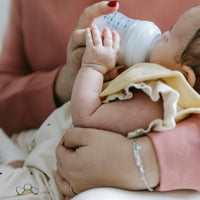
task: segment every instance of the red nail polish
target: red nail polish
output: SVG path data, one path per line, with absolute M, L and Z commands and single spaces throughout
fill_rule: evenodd
M 110 1 L 107 5 L 110 7 L 116 7 L 118 2 L 119 1 Z

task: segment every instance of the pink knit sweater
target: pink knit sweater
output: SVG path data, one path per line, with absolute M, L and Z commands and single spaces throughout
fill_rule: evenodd
M 38 127 L 44 120 L 55 108 L 53 89 L 55 78 L 59 69 L 66 61 L 66 47 L 71 33 L 76 26 L 80 14 L 85 7 L 99 1 L 97 0 L 13 0 L 12 4 L 9 23 L 3 43 L 2 52 L 0 56 L 0 127 L 4 128 L 6 132 L 10 133 L 30 128 Z M 176 129 L 162 133 L 153 133 L 149 134 L 157 154 L 161 177 L 159 190 L 170 190 L 186 188 L 200 190 L 200 173 L 198 169 L 200 165 L 200 119 L 198 115 L 193 117 L 179 124 Z M 120 2 L 120 11 L 131 17 L 136 18 L 152 20 L 163 30 L 168 29 L 176 20 L 179 15 L 188 8 L 198 3 L 198 0 L 185 1 L 179 0 L 168 0 L 164 1 L 156 0 L 124 0 Z M 170 15 L 166 11 L 168 7 L 170 11 Z

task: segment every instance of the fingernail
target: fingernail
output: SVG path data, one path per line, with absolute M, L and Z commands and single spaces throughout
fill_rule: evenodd
M 107 5 L 110 7 L 116 7 L 118 2 L 119 1 L 110 1 Z
M 118 74 L 120 74 L 126 70 L 127 68 L 128 67 L 123 67 L 119 69 L 118 69 L 117 73 L 118 71 Z

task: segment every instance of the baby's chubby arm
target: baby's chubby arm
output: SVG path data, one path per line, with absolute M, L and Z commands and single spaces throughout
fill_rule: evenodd
M 143 92 L 139 91 L 134 94 L 134 98 L 127 100 L 111 102 L 103 105 L 99 96 L 101 92 L 105 73 L 116 70 L 115 66 L 118 55 L 119 46 L 120 40 L 119 36 L 116 32 L 112 32 L 107 28 L 104 29 L 102 35 L 101 35 L 96 26 L 92 26 L 91 29 L 86 29 L 86 47 L 82 62 L 82 65 L 76 78 L 72 94 L 71 106 L 72 118 L 74 126 L 95 128 L 113 131 L 125 135 L 129 132 L 141 128 L 147 128 L 150 122 L 157 118 L 163 118 L 162 100 L 154 102 L 146 95 Z
M 102 104 L 100 97 L 99 99 L 100 92 L 101 92 L 105 74 L 115 68 L 117 59 L 118 58 L 118 54 L 120 39 L 119 35 L 115 31 L 111 32 L 109 28 L 104 28 L 102 35 L 94 24 L 91 28 L 87 28 L 85 33 L 86 37 L 86 47 L 84 55 L 83 54 L 82 64 L 75 81 L 72 94 L 72 98 L 71 103 L 73 124 L 76 126 L 85 126 L 85 122 L 89 123 L 90 119 L 92 118 L 96 111 Z

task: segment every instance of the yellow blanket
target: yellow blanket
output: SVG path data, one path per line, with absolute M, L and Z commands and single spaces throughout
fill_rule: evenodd
M 113 80 L 109 82 L 104 84 L 103 90 L 100 96 L 103 99 L 111 95 L 122 92 L 124 88 L 128 85 L 132 83 L 147 82 L 154 80 L 159 80 L 165 83 L 172 88 L 178 92 L 180 96 L 179 97 L 178 104 L 184 109 L 177 112 L 175 119 L 177 123 L 178 122 L 190 114 L 195 113 L 200 113 L 200 96 L 189 84 L 181 72 L 177 71 L 172 71 L 168 69 L 157 64 L 147 63 L 139 63 L 129 68 Z

